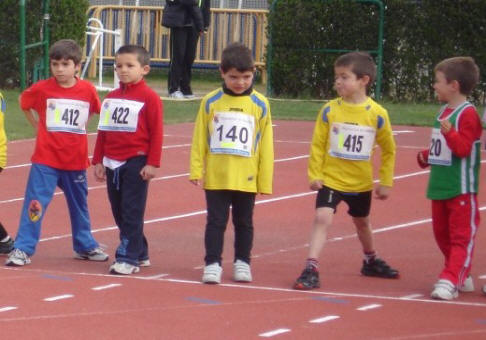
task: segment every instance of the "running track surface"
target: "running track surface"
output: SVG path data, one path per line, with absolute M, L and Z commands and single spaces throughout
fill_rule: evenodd
M 0 267 L 0 339 L 11 339 L 329 339 L 486 339 L 486 296 L 481 295 L 480 288 L 486 281 L 486 233 L 479 228 L 472 271 L 476 287 L 475 293 L 462 293 L 453 303 L 430 300 L 429 294 L 444 261 L 431 235 L 430 206 L 424 195 L 429 172 L 417 168 L 415 154 L 428 145 L 429 128 L 396 126 L 397 157 L 394 187 L 390 198 L 385 201 L 374 200 L 371 214 L 378 254 L 401 271 L 401 279 L 391 280 L 364 277 L 359 274 L 362 257 L 359 243 L 344 204 L 339 207 L 327 244 L 320 258 L 322 288 L 309 292 L 295 291 L 290 288 L 303 267 L 314 210 L 315 193 L 308 190 L 306 171 L 307 157 L 314 122 L 275 121 L 275 158 L 274 195 L 258 196 L 255 211 L 255 237 L 252 266 L 254 281 L 250 284 L 232 283 L 233 233 L 230 223 L 225 239 L 223 284 L 206 286 L 200 283 L 203 260 L 203 239 L 205 219 L 205 204 L 203 191 L 189 183 L 187 178 L 192 124 L 166 125 L 162 166 L 156 179 L 151 182 L 146 213 L 146 234 L 149 241 L 151 266 L 130 277 L 108 275 L 108 264 L 73 260 L 68 212 L 62 193 L 57 193 L 47 211 L 40 242 L 31 264 L 22 268 Z M 33 145 L 32 139 L 8 143 L 9 166 L 0 176 L 0 219 L 11 234 L 15 236 Z M 118 231 L 113 221 L 104 185 L 95 181 L 89 168 L 89 202 L 94 235 L 112 257 L 118 242 Z M 480 192 L 479 203 L 485 221 L 486 195 Z M 90 150 L 93 150 L 95 135 L 90 135 Z

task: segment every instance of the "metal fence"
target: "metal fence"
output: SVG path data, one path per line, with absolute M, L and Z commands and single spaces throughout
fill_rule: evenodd
M 264 60 L 265 56 L 266 40 L 267 10 L 255 9 L 227 9 L 211 8 L 211 24 L 207 32 L 199 40 L 195 63 L 195 67 L 215 67 L 219 66 L 222 50 L 230 43 L 236 41 L 243 43 L 252 51 L 256 66 L 263 71 L 262 77 L 264 82 L 266 77 Z M 137 44 L 146 47 L 151 55 L 151 65 L 156 66 L 166 66 L 169 61 L 169 30 L 160 25 L 162 7 L 114 6 L 91 6 L 88 12 L 88 17 L 98 19 L 102 24 L 104 29 L 111 30 L 121 29 L 123 43 Z M 103 42 L 103 59 L 107 61 L 113 60 L 115 51 L 113 35 L 107 35 Z M 95 76 L 97 64 L 99 57 L 98 51 L 94 50 L 88 74 L 91 78 Z M 85 55 L 88 55 L 93 39 L 88 36 L 85 48 Z
M 268 0 L 211 0 L 211 7 L 214 8 L 242 9 L 268 9 L 269 5 Z M 165 0 L 90 0 L 90 5 L 112 5 L 135 6 L 165 6 Z

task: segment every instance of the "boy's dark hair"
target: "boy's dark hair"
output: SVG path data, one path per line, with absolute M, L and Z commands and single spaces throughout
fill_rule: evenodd
M 252 57 L 252 53 L 249 48 L 244 45 L 240 43 L 232 43 L 223 50 L 222 54 L 221 63 L 220 67 L 223 73 L 227 72 L 232 68 L 234 68 L 240 72 L 250 71 L 254 71 L 254 62 Z
M 82 52 L 81 48 L 76 41 L 69 39 L 63 39 L 56 42 L 50 47 L 49 52 L 49 56 L 50 60 L 58 60 L 62 59 L 69 60 L 73 60 L 74 64 L 76 65 L 80 64 L 82 57 Z
M 137 59 L 142 66 L 145 66 L 150 64 L 150 55 L 148 51 L 143 47 L 138 45 L 125 45 L 121 47 L 116 51 L 115 57 L 121 54 L 135 54 L 137 58 Z
M 355 51 L 357 52 L 352 52 L 342 55 L 335 60 L 334 67 L 351 67 L 351 71 L 356 75 L 358 79 L 368 76 L 370 80 L 367 86 L 368 90 L 374 82 L 376 77 L 376 65 L 373 59 L 369 53 L 363 52 Z
M 437 64 L 434 69 L 435 72 L 439 71 L 444 74 L 448 83 L 455 80 L 459 83 L 459 90 L 461 94 L 465 95 L 469 95 L 478 83 L 479 81 L 479 68 L 472 57 L 453 57 L 444 60 Z

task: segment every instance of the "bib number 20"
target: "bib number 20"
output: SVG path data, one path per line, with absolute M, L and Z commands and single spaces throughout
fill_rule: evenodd
M 431 143 L 431 145 L 429 151 L 429 155 L 432 156 L 440 156 L 442 147 L 441 142 L 441 140 L 439 139 L 432 138 Z

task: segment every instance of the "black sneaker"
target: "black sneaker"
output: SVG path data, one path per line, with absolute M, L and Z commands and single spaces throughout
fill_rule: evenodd
M 10 240 L 4 242 L 0 242 L 0 254 L 8 254 L 13 250 L 14 242 L 12 238 L 8 239 Z
M 363 265 L 361 271 L 362 275 L 375 277 L 388 278 L 398 278 L 399 274 L 398 270 L 391 268 L 383 259 L 376 258 L 368 263 L 363 260 Z
M 293 289 L 300 290 L 309 290 L 320 287 L 319 276 L 319 275 L 318 271 L 308 267 L 309 268 L 305 268 L 299 277 L 296 281 L 293 287 Z

